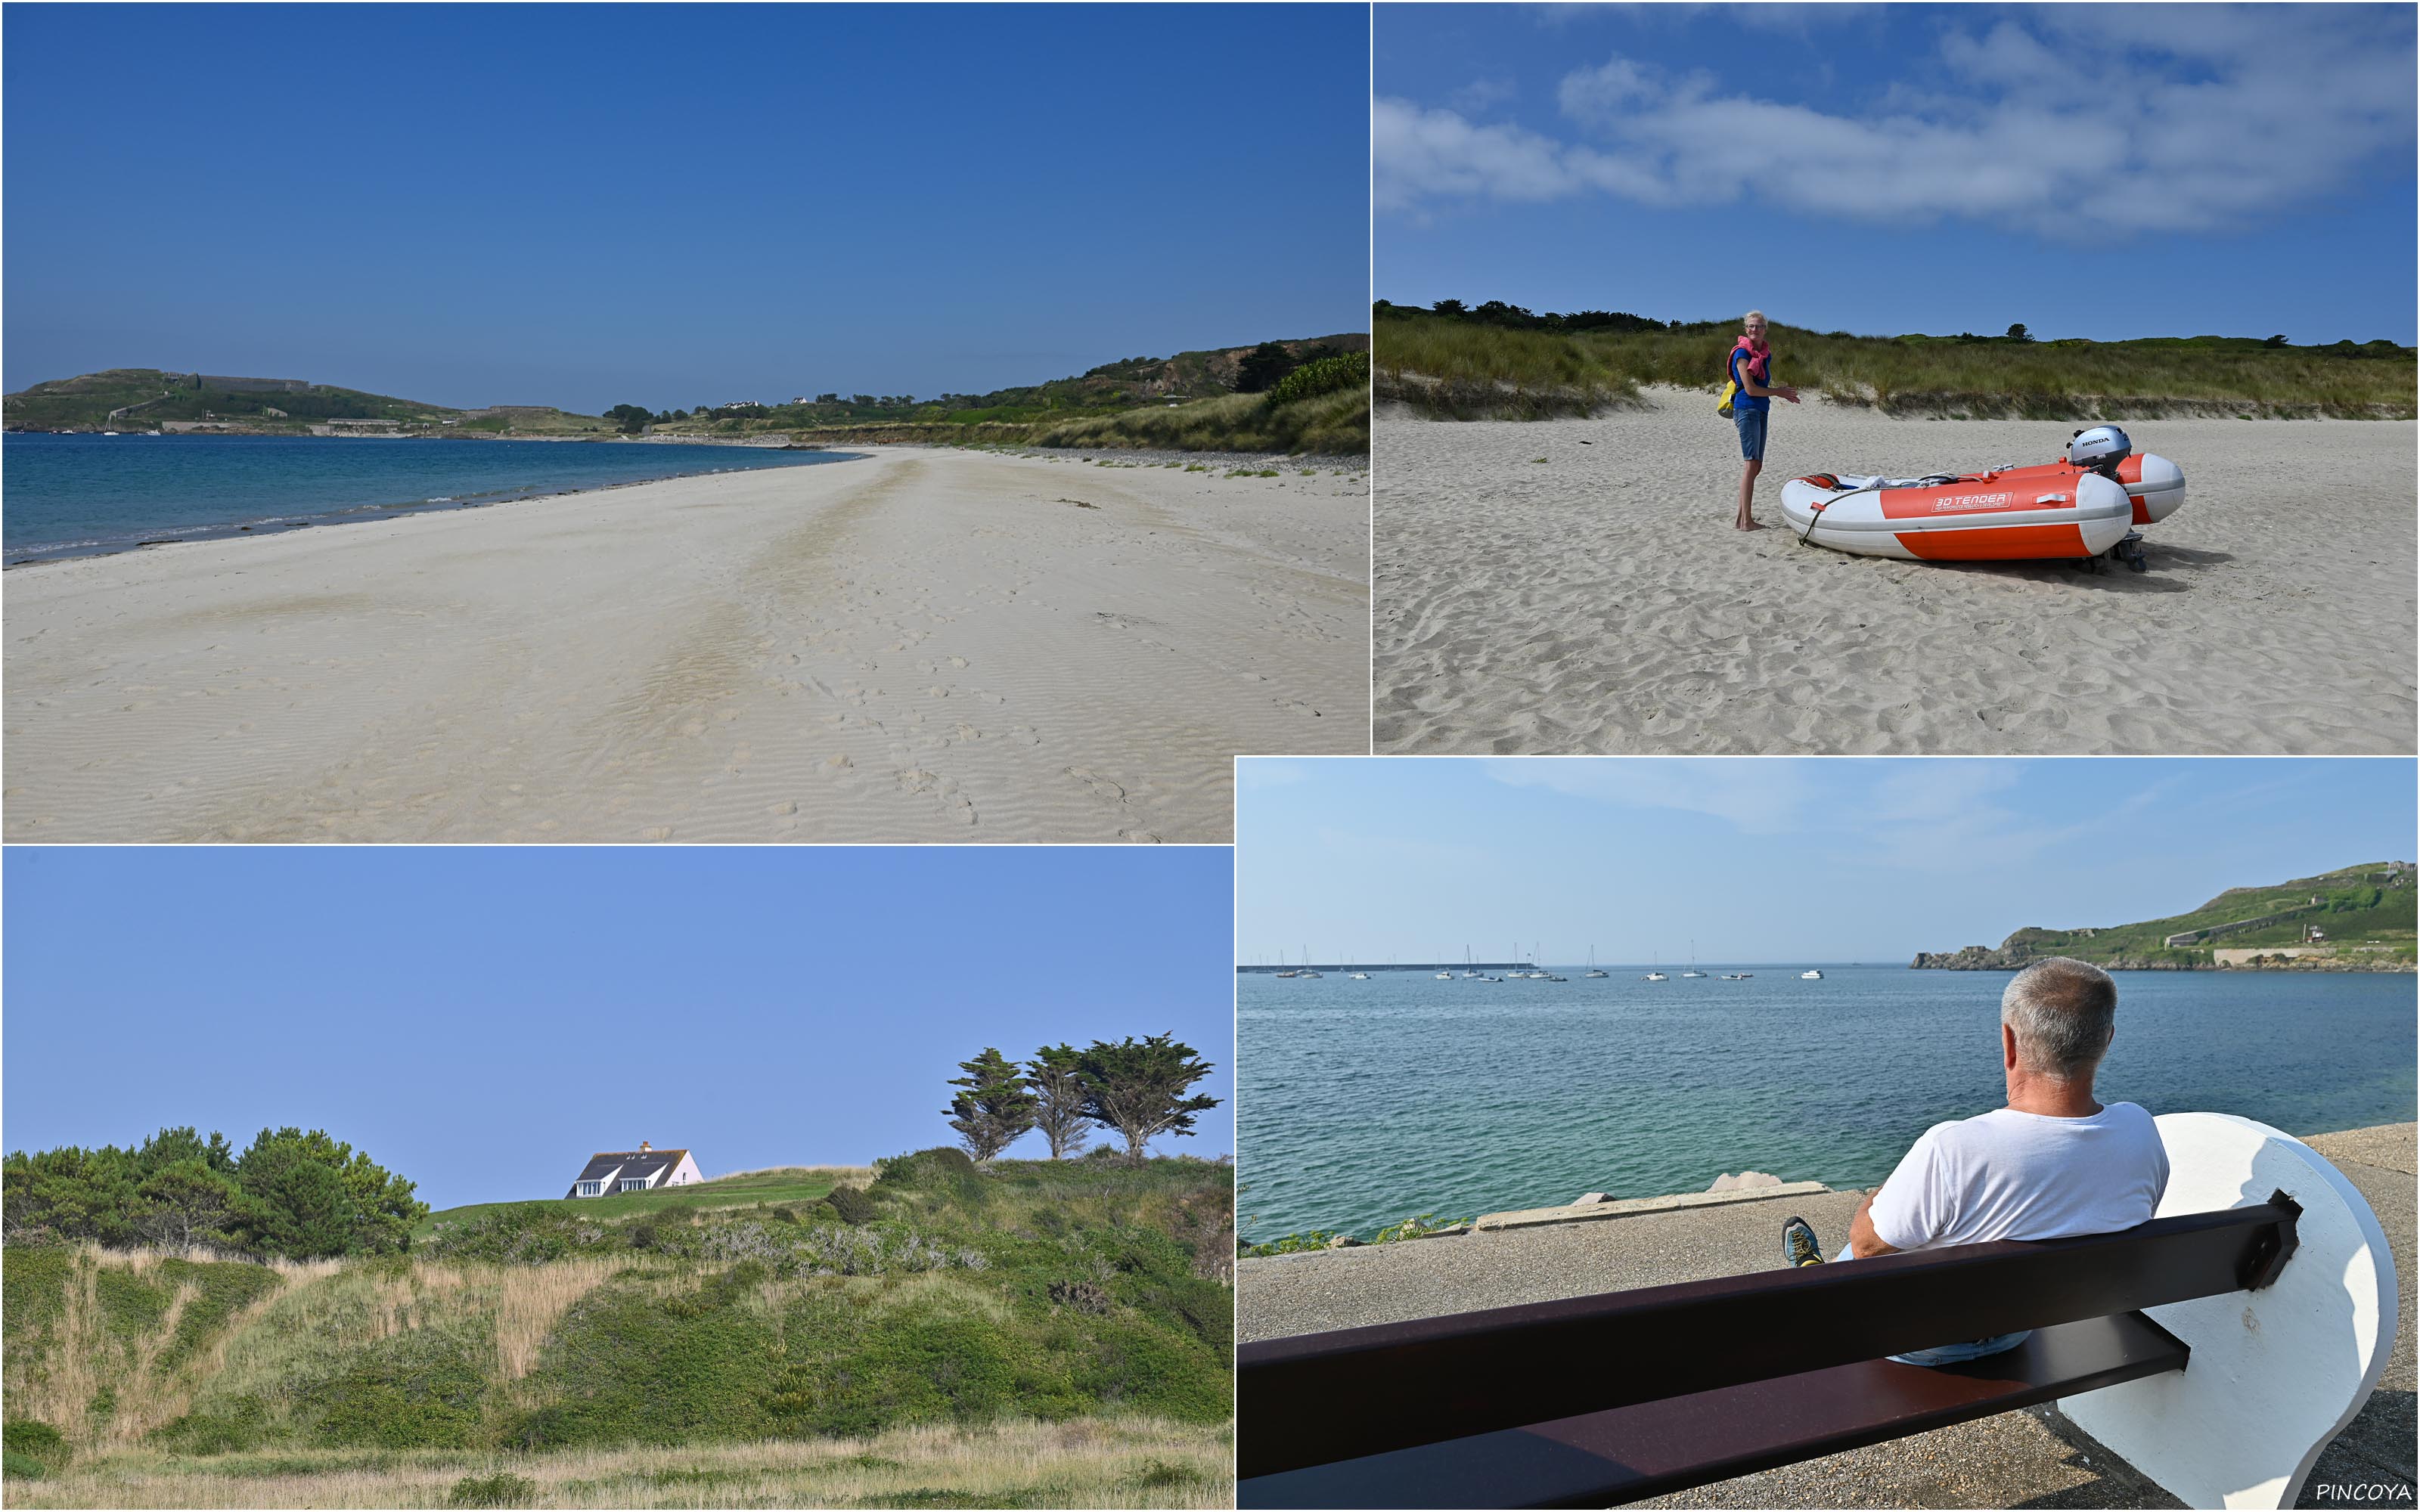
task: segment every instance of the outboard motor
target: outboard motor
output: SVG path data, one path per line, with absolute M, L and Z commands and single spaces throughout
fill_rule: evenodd
M 2113 425 L 2102 425 L 2075 432 L 2067 450 L 2067 459 L 2071 465 L 2115 478 L 2118 466 L 2133 454 L 2131 441 L 2122 429 Z

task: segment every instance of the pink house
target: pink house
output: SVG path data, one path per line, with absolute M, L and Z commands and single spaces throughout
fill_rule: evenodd
M 594 1153 L 565 1196 L 568 1198 L 602 1196 L 693 1184 L 704 1180 L 690 1149 L 656 1150 L 644 1140 L 635 1151 Z

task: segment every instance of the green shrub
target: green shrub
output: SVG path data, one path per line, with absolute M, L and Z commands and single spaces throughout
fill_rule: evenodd
M 864 1191 L 845 1183 L 833 1188 L 824 1200 L 843 1221 L 852 1225 L 870 1224 L 878 1214 L 878 1206 Z
M 1315 361 L 1295 369 L 1267 393 L 1266 403 L 1273 408 L 1348 388 L 1367 388 L 1372 376 L 1369 352 L 1356 351 Z
M 171 1449 L 197 1457 L 240 1452 L 260 1446 L 271 1434 L 267 1404 L 255 1395 L 234 1396 L 216 1411 L 190 1412 L 162 1427 L 150 1435 L 152 1441 Z
M 390 1448 L 468 1447 L 476 1441 L 489 1378 L 472 1345 L 430 1327 L 375 1342 L 357 1354 L 335 1375 L 303 1388 L 298 1395 L 305 1407 L 318 1414 L 318 1436 L 326 1443 Z
M 1125 1484 L 1137 1489 L 1154 1489 L 1182 1488 L 1202 1484 L 1210 1477 L 1197 1465 L 1166 1461 L 1155 1458 L 1147 1460 L 1140 1470 L 1125 1479 Z
M 531 1505 L 535 1500 L 538 1489 L 534 1481 L 509 1472 L 501 1471 L 487 1476 L 464 1476 L 457 1481 L 448 1494 L 447 1505 L 457 1507 L 496 1507 Z
M 72 1454 L 63 1433 L 49 1425 L 34 1419 L 18 1419 L 0 1424 L 0 1449 L 13 1458 L 25 1458 L 36 1462 L 36 1476 L 67 1463 Z
M 629 1443 L 677 1443 L 695 1438 L 761 1438 L 774 1426 L 764 1406 L 776 1382 L 775 1333 L 751 1309 L 730 1305 L 742 1283 L 730 1272 L 675 1310 L 641 1285 L 609 1284 L 569 1309 L 533 1380 L 539 1388 L 559 1391 L 563 1399 L 509 1422 L 504 1433 L 507 1442 L 529 1448 Z

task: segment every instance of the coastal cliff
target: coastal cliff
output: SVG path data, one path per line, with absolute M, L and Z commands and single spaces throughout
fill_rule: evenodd
M 2413 971 L 2415 954 L 2414 872 L 2409 862 L 2382 860 L 2264 887 L 2229 888 L 2188 914 L 2135 923 L 2055 930 L 2029 927 L 2014 931 L 1996 949 L 1975 945 L 1951 952 L 1917 952 L 1911 969 L 2013 970 L 2044 957 L 2067 956 L 2117 970 Z
M 2167 952 L 2156 957 L 2110 956 L 2092 963 L 2109 970 L 2236 971 L 2252 970 L 2414 972 L 2414 960 L 2383 952 L 2357 954 L 2315 953 L 2296 954 L 2227 950 L 2224 951 Z M 2035 961 L 2062 951 L 1970 946 L 1954 952 L 1916 952 L 1910 969 L 2015 971 Z M 2202 957 L 2198 960 L 2175 958 L 2188 953 Z M 2212 959 L 2215 955 L 2243 959 Z

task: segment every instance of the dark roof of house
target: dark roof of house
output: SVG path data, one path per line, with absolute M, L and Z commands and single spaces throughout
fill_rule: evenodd
M 658 1173 L 676 1165 L 690 1152 L 686 1149 L 652 1149 L 647 1151 L 597 1152 L 575 1180 L 575 1185 L 579 1181 L 603 1179 L 619 1167 L 622 1177 L 644 1176 L 651 1179 Z

